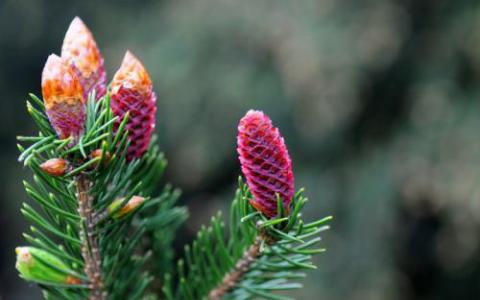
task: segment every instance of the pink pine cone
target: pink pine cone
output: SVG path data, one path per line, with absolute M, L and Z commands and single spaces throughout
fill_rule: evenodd
M 66 33 L 63 43 L 61 56 L 71 64 L 73 69 L 77 75 L 83 88 L 84 94 L 84 98 L 88 99 L 89 92 L 96 91 L 96 99 L 102 98 L 106 91 L 106 74 L 104 66 L 104 60 L 100 53 L 92 33 L 79 17 L 75 17 L 71 23 Z
M 273 217 L 277 215 L 277 194 L 281 197 L 285 211 L 288 213 L 292 199 L 294 195 L 294 179 L 291 161 L 283 138 L 278 129 L 273 126 L 271 120 L 263 112 L 259 111 L 250 110 L 240 121 L 238 128 L 237 145 L 237 149 L 242 171 L 246 179 L 248 186 L 254 197 L 250 202 L 253 207 L 268 217 Z
M 42 93 L 46 111 L 51 124 L 60 139 L 65 139 L 72 136 L 74 142 L 78 141 L 79 137 L 83 134 L 85 118 L 85 100 L 83 96 L 83 90 L 81 85 L 79 79 L 67 61 L 52 53 L 48 58 L 43 70 L 42 77 Z
M 127 112 L 129 112 L 129 118 L 126 125 L 126 129 L 129 133 L 130 145 L 128 149 L 127 158 L 130 161 L 134 159 L 139 158 L 147 151 L 155 127 L 156 117 L 156 98 L 150 78 L 146 70 L 139 60 L 128 51 L 124 58 L 121 66 L 114 76 L 112 83 L 111 106 L 114 115 L 119 116 L 119 120 L 116 124 L 117 127 Z

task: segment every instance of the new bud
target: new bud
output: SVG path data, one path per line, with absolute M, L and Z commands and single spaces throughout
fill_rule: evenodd
M 127 52 L 119 69 L 114 76 L 112 82 L 111 107 L 114 114 L 119 117 L 118 125 L 128 111 L 129 113 L 129 118 L 125 128 L 129 133 L 130 144 L 127 155 L 127 160 L 132 160 L 140 157 L 145 153 L 148 148 L 155 125 L 156 113 L 156 98 L 150 78 L 145 68 L 139 60 L 131 53 Z
M 268 217 L 273 217 L 277 215 L 277 194 L 281 197 L 284 209 L 288 214 L 294 193 L 294 180 L 291 161 L 283 138 L 278 129 L 273 126 L 271 120 L 263 112 L 250 110 L 240 121 L 238 128 L 237 147 L 241 168 L 253 197 L 250 203 L 253 207 Z
M 17 247 L 15 251 L 17 255 L 16 268 L 24 279 L 34 281 L 45 283 L 80 284 L 81 280 L 71 275 L 74 271 L 58 258 L 50 253 L 40 249 L 32 247 Z
M 138 196 L 133 196 L 133 197 L 129 199 L 127 203 L 122 207 L 120 208 L 125 199 L 126 198 L 120 198 L 115 200 L 111 203 L 107 209 L 109 215 L 115 219 L 119 219 L 130 213 L 144 203 L 146 199 L 144 197 Z
M 72 136 L 75 143 L 83 132 L 85 120 L 85 99 L 83 95 L 83 90 L 78 77 L 73 70 L 68 62 L 52 53 L 48 58 L 43 70 L 42 77 L 42 91 L 46 112 L 52 126 L 60 139 L 65 139 Z
M 65 174 L 69 166 L 68 162 L 64 159 L 58 158 L 53 158 L 46 161 L 40 165 L 40 167 L 43 171 L 52 176 L 61 176 Z
M 104 66 L 104 60 L 101 55 L 93 36 L 91 32 L 79 17 L 75 17 L 71 23 L 66 33 L 63 43 L 61 56 L 72 65 L 73 69 L 77 75 L 83 88 L 84 98 L 87 99 L 90 92 L 95 91 L 96 99 L 102 98 L 106 91 L 106 74 Z
M 92 159 L 97 158 L 98 158 L 102 157 L 103 153 L 103 150 L 101 149 L 97 149 L 93 151 L 92 151 L 90 155 Z M 104 155 L 103 165 L 107 165 L 109 162 L 111 158 L 111 156 L 109 152 L 107 150 Z

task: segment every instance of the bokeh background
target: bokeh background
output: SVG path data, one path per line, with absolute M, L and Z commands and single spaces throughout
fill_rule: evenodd
M 23 243 L 20 233 L 28 227 L 18 211 L 26 197 L 20 182 L 28 174 L 16 160 L 15 134 L 33 134 L 35 130 L 24 109 L 27 92 L 39 93 L 41 72 L 47 56 L 53 52 L 59 53 L 64 33 L 73 17 L 79 15 L 91 29 L 105 58 L 109 79 L 119 65 L 124 52 L 129 48 L 142 59 L 150 71 L 158 96 L 158 135 L 169 162 L 166 180 L 183 189 L 182 202 L 189 207 L 192 216 L 178 235 L 178 247 L 190 240 L 201 224 L 206 223 L 214 212 L 227 206 L 233 195 L 239 167 L 235 151 L 236 126 L 240 117 L 250 108 L 262 109 L 269 114 L 285 136 L 293 160 L 297 186 L 304 186 L 310 199 L 306 211 L 309 218 L 334 214 L 333 230 L 325 234 L 324 244 L 329 251 L 317 259 L 319 266 L 305 281 L 306 288 L 295 293 L 298 299 L 361 300 L 480 299 L 480 8 L 477 1 L 447 0 L 275 0 L 82 1 L 0 0 L 0 7 L 0 177 L 0 299 L 40 299 L 40 291 L 19 279 L 14 268 L 14 247 Z

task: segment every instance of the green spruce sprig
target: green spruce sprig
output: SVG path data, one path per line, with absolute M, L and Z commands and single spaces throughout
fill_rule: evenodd
M 98 101 L 90 97 L 86 112 L 87 120 L 85 133 L 74 147 L 69 147 L 69 139 L 63 140 L 57 139 L 53 130 L 48 128 L 43 102 L 33 95 L 26 105 L 35 123 L 44 125 L 37 136 L 17 137 L 22 143 L 30 143 L 29 147 L 18 144 L 21 154 L 19 160 L 33 171 L 33 182 L 24 182 L 28 196 L 33 200 L 32 204 L 23 203 L 22 213 L 32 224 L 30 232 L 23 235 L 32 246 L 30 253 L 40 252 L 63 263 L 61 267 L 33 255 L 34 263 L 44 271 L 41 276 L 31 276 L 26 279 L 38 282 L 45 292 L 45 297 L 49 299 L 84 299 L 94 294 L 94 298 L 125 299 L 139 299 L 145 292 L 153 277 L 144 271 L 145 263 L 152 251 L 140 252 L 142 239 L 155 230 L 156 225 L 162 220 L 163 231 L 173 232 L 185 218 L 185 209 L 174 206 L 179 193 L 167 188 L 157 197 L 153 197 L 154 184 L 162 174 L 166 164 L 163 154 L 153 145 L 140 160 L 127 162 L 125 158 L 129 143 L 126 130 L 121 134 L 115 134 L 112 127 L 116 119 L 112 114 L 108 95 Z M 50 176 L 41 166 L 42 162 L 61 157 L 68 162 L 68 168 L 62 176 Z M 136 194 L 146 200 L 120 217 L 114 217 Z M 171 255 L 170 243 L 154 244 L 156 260 L 165 259 L 163 253 Z M 114 201 L 122 198 L 120 204 L 113 209 L 109 209 Z M 101 155 L 96 157 L 90 155 L 101 148 Z M 64 275 L 51 280 L 51 273 Z M 120 125 L 120 130 L 127 121 L 127 116 Z
M 279 216 L 270 220 L 250 206 L 252 195 L 240 177 L 239 186 L 234 197 L 227 225 L 221 213 L 212 218 L 210 225 L 201 229 L 195 241 L 190 245 L 185 246 L 185 257 L 178 261 L 176 276 L 167 275 L 164 290 L 167 300 L 180 299 L 249 299 L 253 298 L 286 300 L 292 298 L 276 292 L 302 288 L 302 285 L 296 281 L 306 276 L 304 271 L 317 268 L 312 261 L 312 256 L 326 251 L 316 245 L 321 240 L 319 234 L 329 228 L 327 224 L 332 218 L 328 217 L 311 222 L 305 223 L 300 213 L 307 200 L 303 195 L 303 190 L 298 191 L 292 202 L 293 212 L 287 216 L 282 208 L 282 201 L 278 198 Z

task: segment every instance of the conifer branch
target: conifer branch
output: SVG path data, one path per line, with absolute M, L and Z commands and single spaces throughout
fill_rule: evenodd
M 227 227 L 220 214 L 212 218 L 210 226 L 201 228 L 196 239 L 192 244 L 185 247 L 185 256 L 177 262 L 178 287 L 174 284 L 173 276 L 167 274 L 163 291 L 167 300 L 226 299 L 230 300 L 259 298 L 264 299 L 280 299 L 284 300 L 292 298 L 275 294 L 276 291 L 288 290 L 302 288 L 301 284 L 294 281 L 305 277 L 304 270 L 316 268 L 312 261 L 312 255 L 319 254 L 326 250 L 314 247 L 321 239 L 318 235 L 329 228 L 327 224 L 332 218 L 328 217 L 307 223 L 302 220 L 300 212 L 307 200 L 302 194 L 303 190 L 298 191 L 292 200 L 292 212 L 287 216 L 282 213 L 277 218 L 269 219 L 254 209 L 250 204 L 252 195 L 247 186 L 239 178 L 239 187 L 232 203 L 228 225 Z M 280 211 L 283 203 L 279 200 L 276 207 Z
M 227 229 L 220 214 L 212 219 L 209 227 L 202 227 L 191 246 L 186 246 L 184 258 L 179 260 L 177 266 L 178 286 L 172 281 L 172 275 L 166 276 L 163 290 L 167 300 L 196 300 L 200 299 L 217 300 L 241 300 L 255 298 L 285 300 L 293 299 L 275 292 L 301 288 L 302 284 L 290 281 L 305 277 L 303 270 L 316 269 L 311 256 L 324 252 L 324 248 L 315 248 L 315 244 L 321 240 L 318 234 L 329 228 L 326 224 L 332 217 L 325 218 L 308 223 L 304 222 L 301 212 L 307 200 L 303 195 L 303 188 L 295 193 L 292 165 L 283 137 L 267 116 L 259 111 L 250 111 L 241 119 L 238 129 L 237 141 L 239 157 L 246 184 L 239 177 L 239 186 L 231 206 L 231 212 Z
M 17 247 L 17 268 L 24 279 L 38 283 L 43 290 L 45 298 L 51 300 L 69 300 L 142 299 L 147 293 L 152 292 L 153 272 L 161 276 L 165 273 L 173 256 L 172 243 L 175 231 L 186 218 L 186 209 L 175 205 L 179 193 L 168 186 L 156 197 L 153 193 L 167 164 L 163 154 L 155 144 L 155 138 L 144 134 L 142 144 L 132 145 L 129 131 L 122 129 L 128 127 L 130 120 L 128 112 L 120 117 L 114 114 L 111 105 L 111 94 L 109 90 L 104 97 L 97 99 L 91 94 L 78 119 L 85 119 L 84 128 L 75 140 L 70 137 L 62 139 L 49 118 L 48 103 L 31 94 L 27 103 L 28 111 L 41 130 L 37 136 L 19 137 L 20 141 L 30 144 L 27 148 L 19 143 L 20 156 L 19 160 L 33 171 L 33 183 L 24 182 L 27 193 L 33 201 L 33 205 L 23 203 L 22 213 L 33 225 L 30 233 L 25 233 L 24 238 L 33 246 Z M 64 65 L 60 58 L 52 58 L 50 67 L 64 69 Z M 150 121 L 144 124 L 150 131 L 153 127 L 150 109 Z M 155 259 L 155 263 L 146 266 L 146 261 Z M 145 150 L 143 145 L 150 141 L 150 146 Z M 139 115 L 132 115 L 139 124 Z M 140 65 L 134 62 L 136 69 Z M 151 248 L 143 247 L 147 243 Z M 63 125 L 62 130 L 69 129 Z

